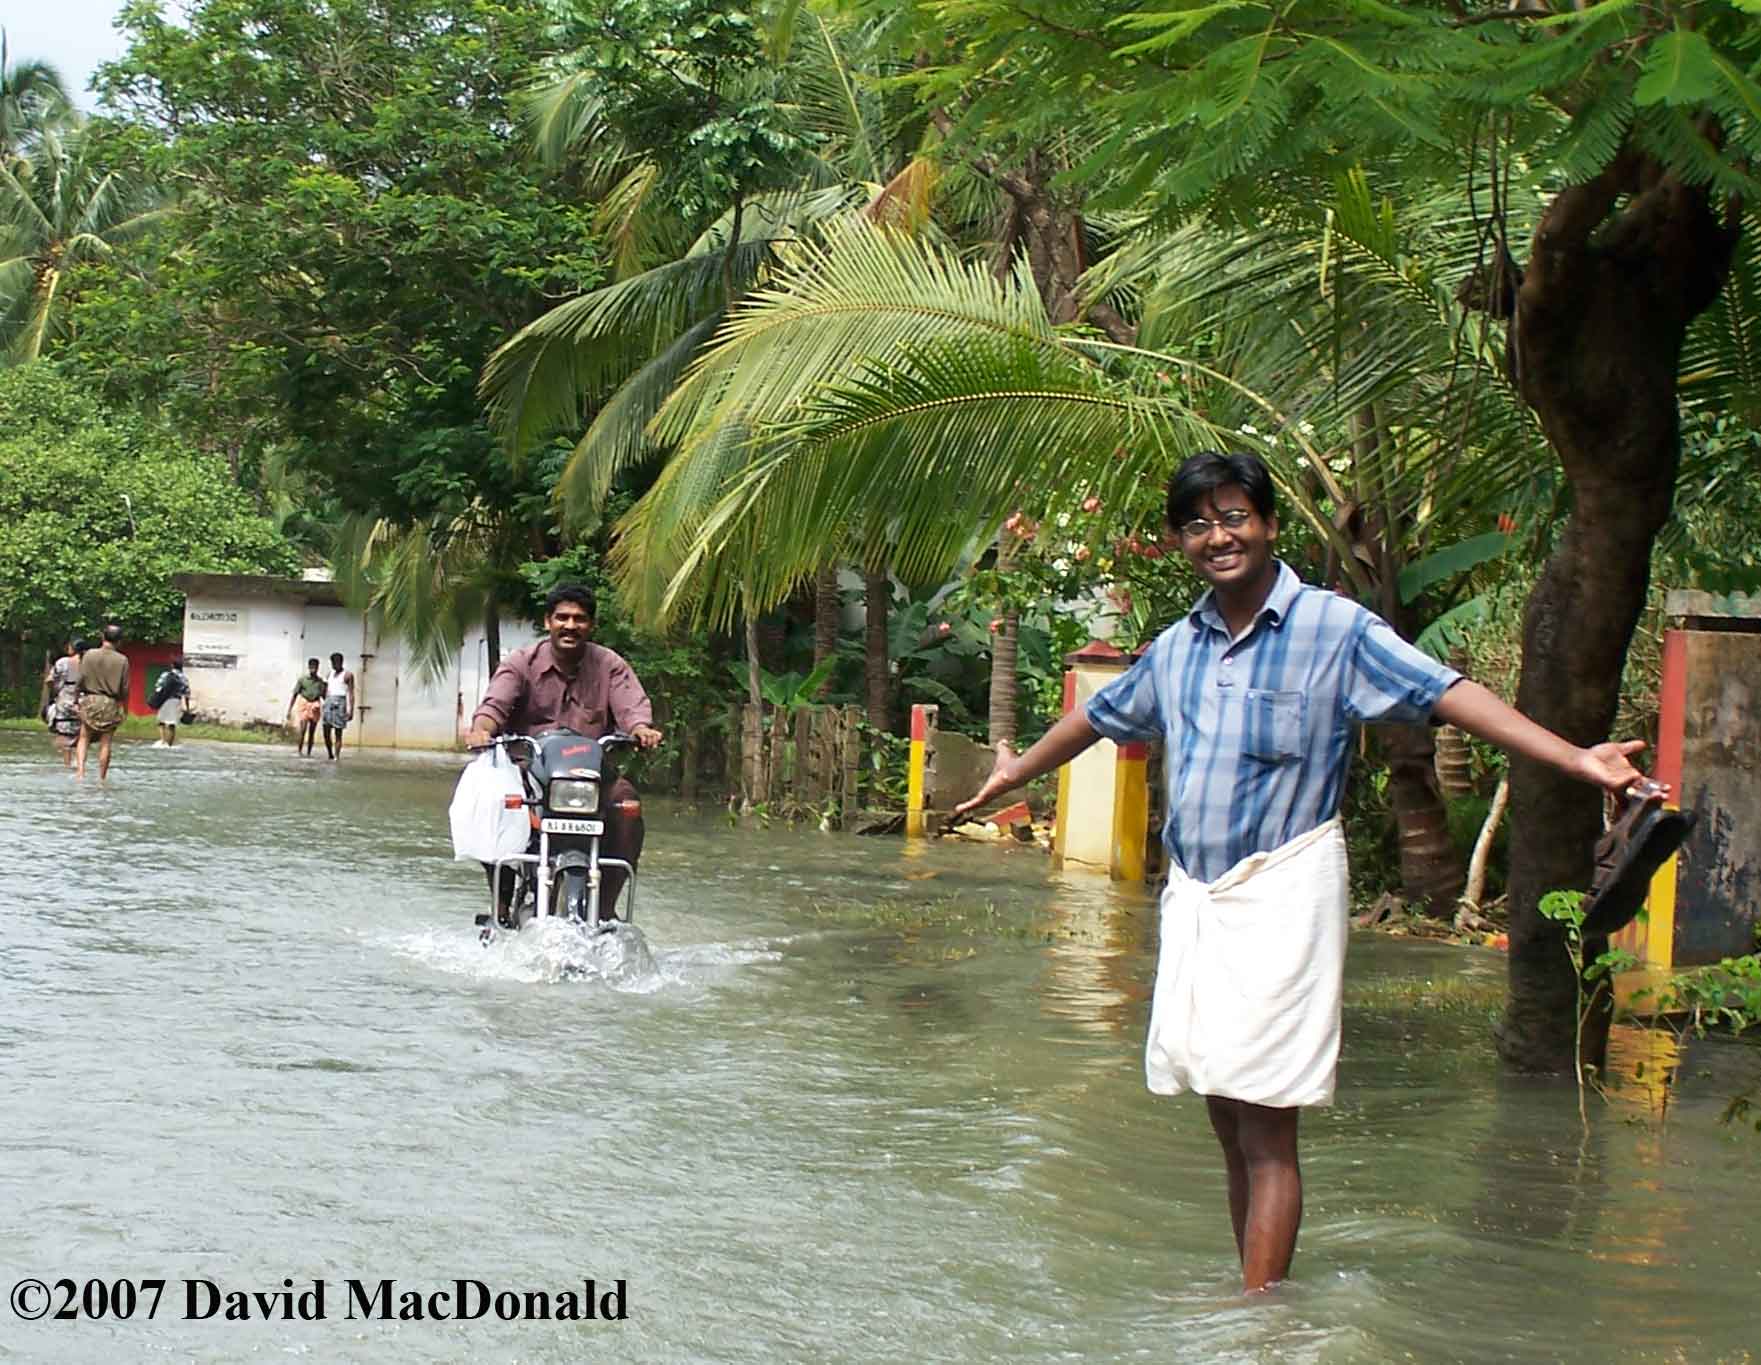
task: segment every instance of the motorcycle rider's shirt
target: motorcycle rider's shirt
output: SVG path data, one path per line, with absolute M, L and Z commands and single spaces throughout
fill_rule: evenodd
M 594 739 L 614 730 L 628 732 L 638 725 L 652 725 L 652 707 L 646 693 L 629 664 L 615 652 L 589 641 L 577 672 L 571 676 L 558 665 L 551 642 L 546 639 L 508 654 L 494 675 L 473 720 L 491 720 L 499 733 L 534 733 L 563 726 Z

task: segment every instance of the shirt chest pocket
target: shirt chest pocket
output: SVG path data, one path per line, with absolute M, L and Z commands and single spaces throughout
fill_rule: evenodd
M 1294 761 L 1302 756 L 1307 696 L 1301 691 L 1248 689 L 1245 695 L 1245 710 L 1243 734 L 1244 751 L 1252 757 L 1269 762 Z

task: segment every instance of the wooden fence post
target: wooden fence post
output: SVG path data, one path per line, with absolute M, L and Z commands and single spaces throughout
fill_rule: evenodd
M 859 782 L 862 753 L 862 724 L 864 713 L 862 708 L 852 704 L 842 708 L 840 762 L 842 769 L 842 807 L 846 827 L 859 807 Z
M 794 759 L 791 776 L 794 799 L 797 805 L 816 808 L 823 802 L 823 794 L 820 788 L 818 766 L 815 760 L 814 743 L 817 714 L 823 709 L 814 705 L 802 705 L 793 713 Z
M 768 746 L 766 799 L 772 804 L 773 810 L 780 810 L 782 802 L 787 793 L 786 762 L 790 712 L 779 706 L 772 710 Z

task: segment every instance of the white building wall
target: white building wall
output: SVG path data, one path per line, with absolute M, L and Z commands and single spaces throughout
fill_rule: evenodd
M 191 593 L 185 600 L 184 644 L 196 713 L 228 725 L 283 724 L 291 691 L 309 656 L 321 659 L 321 675 L 328 676 L 330 653 L 341 652 L 357 683 L 357 711 L 347 739 L 353 744 L 379 747 L 445 749 L 458 745 L 489 682 L 486 639 L 480 626 L 468 634 L 452 667 L 439 680 L 429 680 L 404 660 L 401 642 L 394 636 L 379 637 L 360 613 L 341 607 L 310 605 L 296 598 Z M 505 618 L 501 629 L 503 654 L 537 637 L 525 621 Z
M 278 721 L 284 716 L 293 681 L 301 669 L 304 603 L 260 598 L 193 598 L 186 599 L 183 645 L 196 711 L 231 725 L 255 720 Z

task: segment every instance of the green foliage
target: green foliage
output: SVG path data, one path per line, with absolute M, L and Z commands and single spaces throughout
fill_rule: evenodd
M 1761 523 L 1761 485 L 1754 473 L 1761 461 L 1761 430 L 1756 429 L 1757 414 L 1716 411 L 1695 407 L 1684 420 L 1684 474 L 1675 517 L 1660 538 L 1656 575 L 1668 587 L 1697 588 L 1714 593 L 1761 592 L 1761 540 L 1754 531 Z
M 0 629 L 48 641 L 115 621 L 137 639 L 175 639 L 180 632 L 182 596 L 171 582 L 172 574 L 191 571 L 289 573 L 298 567 L 294 551 L 231 483 L 223 461 L 196 452 L 138 420 L 110 415 L 48 365 L 41 363 L 0 373 L 0 486 Z
M 1435 551 L 1416 562 L 1409 564 L 1401 571 L 1398 581 L 1400 601 L 1410 603 L 1431 587 L 1477 567 L 1505 553 L 1512 543 L 1509 535 L 1499 530 L 1480 534 Z
M 167 212 L 137 176 L 106 166 L 99 141 L 76 128 L 60 131 L 48 126 L 37 133 L 29 157 L 0 160 L 0 357 L 13 364 L 35 361 L 68 330 L 68 275 L 82 264 L 109 259 L 119 246 L 163 221 Z
M 544 9 L 519 0 L 199 0 L 175 23 L 144 0 L 123 11 L 129 51 L 99 74 L 107 104 L 129 121 L 110 129 L 112 161 L 179 189 L 179 215 L 132 273 L 112 271 L 91 277 L 75 311 L 77 362 L 112 392 L 157 407 L 248 466 L 277 445 L 344 509 L 407 524 L 461 512 L 475 496 L 499 503 L 547 490 L 497 457 L 475 396 L 475 380 L 492 347 L 554 296 L 592 285 L 600 277 L 587 208 L 522 154 L 513 99 L 551 43 Z
M 590 75 L 595 120 L 607 136 L 641 152 L 671 184 L 673 202 L 687 220 L 714 216 L 736 198 L 797 181 L 802 158 L 818 139 L 793 119 L 785 79 L 753 10 L 712 0 L 579 0 L 564 7 L 557 28 L 558 43 L 568 51 L 563 70 Z
M 1674 1035 L 1678 1048 L 1691 1036 L 1702 1039 L 1715 1029 L 1736 1036 L 1761 1025 L 1761 952 L 1725 958 L 1715 965 L 1670 974 L 1661 984 L 1633 991 L 1626 1013 L 1645 1025 L 1666 1028 Z M 1586 963 L 1582 952 L 1583 894 L 1575 891 L 1552 891 L 1540 898 L 1540 914 L 1565 928 L 1567 950 L 1578 973 L 1580 1030 L 1599 994 L 1608 987 L 1613 975 L 1637 968 L 1638 960 L 1625 950 L 1608 948 Z M 1731 1097 L 1721 1117 L 1724 1122 L 1748 1122 L 1756 1110 L 1753 1086 Z M 1580 1097 L 1586 1080 L 1600 1091 L 1603 1084 L 1593 1076 L 1580 1077 Z M 1752 1125 L 1761 1134 L 1761 1116 Z
M 75 109 L 62 77 L 55 67 L 42 60 L 28 58 L 14 61 L 5 31 L 0 28 L 0 161 L 6 161 L 32 150 L 42 133 L 64 125 L 75 117 Z
M 1341 818 L 1347 841 L 1352 895 L 1357 902 L 1371 901 L 1385 893 L 1397 895 L 1402 885 L 1397 832 L 1388 786 L 1387 767 L 1357 762 L 1349 769 L 1341 807 Z
M 792 708 L 813 703 L 819 700 L 820 689 L 834 673 L 839 661 L 834 653 L 804 674 L 793 671 L 773 673 L 760 667 L 759 672 L 760 693 L 764 702 L 776 708 Z M 745 688 L 748 677 L 748 665 L 741 661 L 728 661 L 727 668 L 737 687 Z

